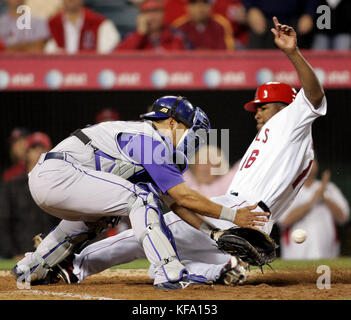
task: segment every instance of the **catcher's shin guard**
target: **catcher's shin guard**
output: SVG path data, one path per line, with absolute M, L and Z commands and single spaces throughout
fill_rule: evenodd
M 27 253 L 25 257 L 13 268 L 12 272 L 17 279 L 21 279 L 31 283 L 31 284 L 52 283 L 56 282 L 56 278 L 57 272 L 52 272 L 54 267 L 70 255 L 83 249 L 93 239 L 110 225 L 114 225 L 118 223 L 120 217 L 104 217 L 95 222 L 91 222 L 87 223 L 80 221 L 73 222 L 63 221 L 43 239 L 38 235 L 33 238 L 36 251 L 32 253 Z
M 178 281 L 182 276 L 185 269 L 178 259 L 174 250 L 168 239 L 164 234 L 161 229 L 159 223 L 150 223 L 147 228 L 145 236 L 142 242 L 145 249 L 145 242 L 150 244 L 156 252 L 159 259 L 159 261 L 154 264 L 156 268 L 161 268 L 169 281 Z
M 184 266 L 180 262 L 174 248 L 165 234 L 162 230 L 156 202 L 154 199 L 152 194 L 149 194 L 144 202 L 140 197 L 136 200 L 131 208 L 129 217 L 136 237 L 143 247 L 146 255 L 148 259 L 157 269 L 161 268 L 165 276 L 168 281 L 177 281 L 181 279 L 184 273 L 186 273 Z

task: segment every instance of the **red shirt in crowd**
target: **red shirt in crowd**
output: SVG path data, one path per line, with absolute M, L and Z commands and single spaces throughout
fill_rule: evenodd
M 83 8 L 84 12 L 84 20 L 81 29 L 80 35 L 79 50 L 82 51 L 96 51 L 97 48 L 98 32 L 100 25 L 107 19 L 99 14 L 87 8 Z M 49 20 L 49 26 L 51 34 L 59 48 L 65 48 L 64 23 L 63 11 L 59 13 Z
M 5 50 L 5 46 L 2 40 L 0 38 L 0 51 L 1 51 Z
M 3 176 L 3 182 L 6 182 L 14 179 L 24 174 L 26 169 L 26 163 L 24 162 L 20 162 L 13 165 L 4 171 Z
M 186 7 L 188 3 L 188 0 L 165 0 L 164 9 L 164 22 L 166 26 L 170 25 L 177 19 L 182 16 L 186 14 Z
M 169 28 L 164 28 L 159 39 L 156 41 L 152 41 L 148 35 L 143 35 L 137 32 L 132 33 L 125 38 L 119 45 L 117 48 L 117 51 L 122 50 L 182 50 L 186 49 L 186 47 L 182 36 L 174 32 Z
M 193 49 L 227 50 L 234 50 L 234 40 L 232 34 L 232 30 L 229 21 L 225 18 L 219 15 L 213 14 L 206 23 L 206 24 L 198 26 L 185 15 L 181 17 L 174 21 L 173 26 L 183 32 L 187 38 L 191 45 Z
M 247 25 L 238 23 L 236 19 L 236 11 L 241 9 L 239 8 L 244 6 L 243 5 L 240 0 L 216 0 L 212 8 L 212 13 L 220 14 L 225 17 L 230 21 L 234 36 L 234 38 L 241 42 L 245 47 L 248 43 L 249 35 Z
M 241 0 L 215 0 L 212 7 L 212 13 L 221 15 L 228 19 L 231 24 L 232 29 L 234 38 L 238 40 L 242 45 L 246 46 L 248 43 L 249 34 L 248 36 L 248 28 L 246 24 L 240 24 L 236 19 L 236 11 L 242 7 L 243 5 Z M 165 0 L 165 4 L 164 21 L 165 25 L 170 25 L 176 20 L 182 16 L 186 15 L 186 7 L 188 3 L 188 0 Z

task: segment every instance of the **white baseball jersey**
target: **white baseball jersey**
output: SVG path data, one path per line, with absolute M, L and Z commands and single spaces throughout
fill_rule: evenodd
M 321 200 L 313 205 L 309 211 L 304 217 L 295 223 L 289 228 L 284 230 L 281 235 L 281 254 L 283 259 L 297 260 L 304 259 L 319 259 L 334 258 L 339 255 L 339 244 L 335 221 L 332 214 L 326 204 Z M 278 222 L 283 222 L 292 210 L 308 202 L 312 198 L 316 191 L 321 185 L 321 181 L 315 181 L 308 187 L 304 185 L 299 192 L 289 208 L 283 213 Z M 343 212 L 346 218 L 349 216 L 349 206 L 347 201 L 341 192 L 335 184 L 329 183 L 326 187 L 325 196 L 329 198 L 338 205 Z M 291 233 L 297 229 L 302 229 L 306 231 L 307 235 L 306 241 L 300 244 L 295 243 L 291 238 Z
M 239 168 L 228 190 L 228 195 L 238 193 L 239 198 L 247 200 L 250 203 L 262 201 L 268 206 L 272 214 L 271 217 L 273 223 L 281 215 L 296 195 L 299 189 L 305 180 L 311 167 L 314 156 L 312 136 L 312 123 L 318 117 L 326 114 L 327 103 L 325 96 L 319 109 L 315 109 L 305 96 L 302 88 L 292 103 L 277 113 L 262 127 L 246 152 L 240 163 Z

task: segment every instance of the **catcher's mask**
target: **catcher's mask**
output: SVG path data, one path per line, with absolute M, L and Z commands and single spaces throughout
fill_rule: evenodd
M 196 106 L 196 111 L 192 127 L 187 130 L 187 134 L 184 137 L 178 144 L 177 149 L 185 154 L 189 158 L 191 158 L 199 148 L 207 143 L 207 135 L 211 127 L 210 122 L 205 112 L 200 108 Z

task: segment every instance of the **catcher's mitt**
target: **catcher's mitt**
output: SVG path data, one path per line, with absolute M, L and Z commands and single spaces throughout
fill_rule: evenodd
M 215 240 L 219 249 L 237 257 L 251 265 L 260 267 L 275 260 L 276 256 L 276 250 L 279 246 L 268 235 L 260 231 L 248 228 L 231 228 L 226 230 Z

